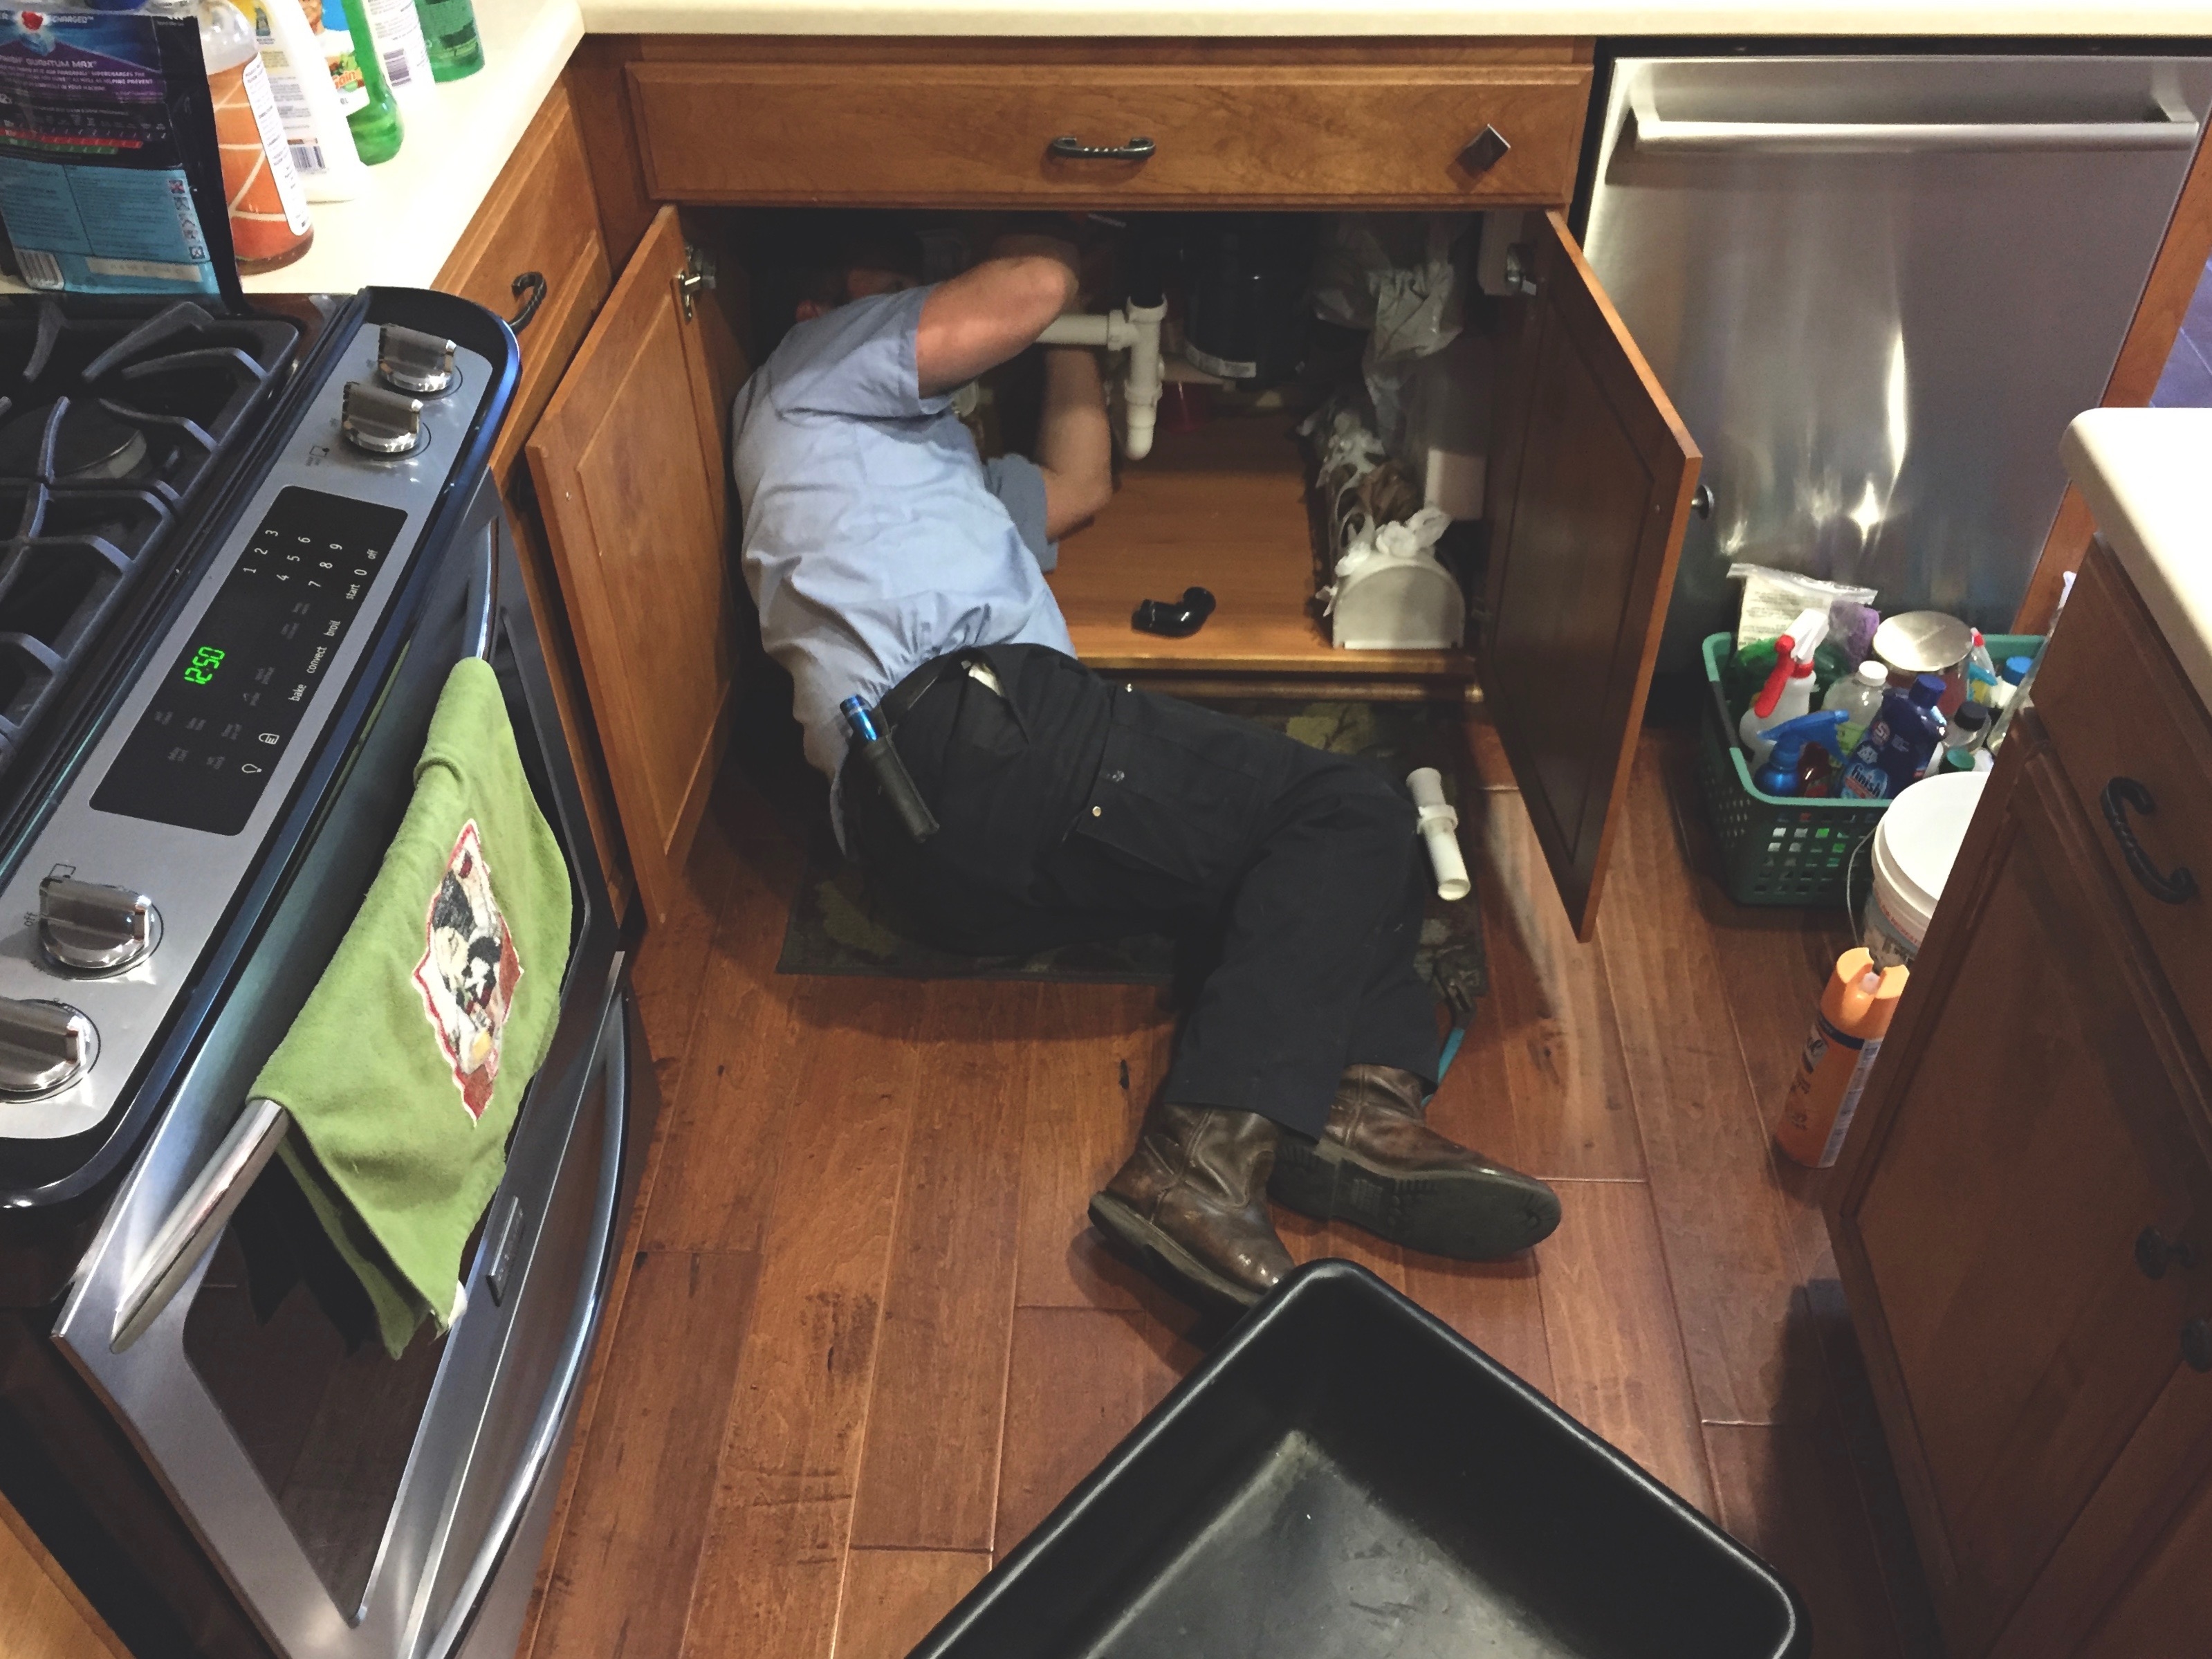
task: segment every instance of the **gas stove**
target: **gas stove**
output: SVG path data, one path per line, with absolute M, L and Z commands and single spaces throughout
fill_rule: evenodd
M 175 521 L 220 459 L 244 444 L 283 380 L 302 334 L 299 325 L 278 316 L 220 316 L 189 301 L 173 304 L 149 317 L 72 312 L 49 299 L 0 314 L 0 788 L 55 714 L 77 664 L 90 658 L 174 544 Z
M 512 338 L 473 307 L 461 307 L 447 333 L 374 320 L 368 299 L 295 302 L 285 314 L 223 314 L 186 301 L 137 313 L 70 310 L 51 301 L 0 311 L 0 524 L 15 531 L 0 547 L 0 1212 L 81 1187 L 88 1165 L 112 1166 L 144 1125 L 147 1087 L 269 860 L 271 840 L 318 766 L 336 766 L 327 739 L 411 568 L 451 550 L 460 509 L 481 492 L 484 459 L 511 386 Z M 385 302 L 394 318 L 442 319 L 451 301 L 408 295 Z

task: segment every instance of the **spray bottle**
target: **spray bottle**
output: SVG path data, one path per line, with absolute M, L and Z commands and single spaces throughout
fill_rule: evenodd
M 1909 975 L 1905 966 L 1876 969 L 1868 951 L 1857 947 L 1841 954 L 1822 996 L 1798 1068 L 1781 1104 L 1776 1131 L 1777 1146 L 1793 1161 L 1809 1168 L 1826 1168 L 1834 1164 Z
M 1755 787 L 1766 794 L 1786 797 L 1800 793 L 1800 773 L 1804 751 L 1808 744 L 1826 744 L 1839 762 L 1842 757 L 1837 733 L 1849 716 L 1843 710 L 1821 710 L 1767 728 L 1763 736 L 1771 741 L 1771 753 L 1754 777 Z
M 1800 613 L 1789 631 L 1777 641 L 1778 657 L 1775 669 L 1739 724 L 1739 737 L 1755 766 L 1764 766 L 1772 745 L 1770 729 L 1808 714 L 1814 684 L 1814 653 L 1828 632 L 1828 617 L 1826 610 L 1810 609 Z

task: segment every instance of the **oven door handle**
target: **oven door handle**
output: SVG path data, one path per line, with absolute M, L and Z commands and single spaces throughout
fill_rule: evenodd
M 417 1650 L 416 1659 L 449 1659 L 463 1642 L 519 1528 L 560 1436 L 563 1419 L 583 1377 L 611 1277 L 629 1114 L 629 1037 L 619 993 L 625 952 L 614 953 L 599 1026 L 602 1036 L 583 1073 L 602 1068 L 609 1082 L 600 1178 L 592 1223 L 592 1245 L 586 1255 L 595 1263 L 577 1302 L 562 1353 L 533 1423 L 527 1449 L 501 1502 L 494 1521 L 433 1640 Z
M 176 1296 L 210 1247 L 221 1236 L 248 1189 L 276 1152 L 292 1122 L 288 1111 L 276 1101 L 252 1098 L 212 1157 L 155 1231 L 151 1243 L 136 1264 L 118 1303 L 110 1343 L 111 1352 L 121 1352 L 143 1334 Z
M 471 577 L 466 614 L 471 620 L 465 640 L 467 654 L 489 661 L 494 646 L 498 605 L 497 521 L 495 517 L 484 526 L 480 563 Z

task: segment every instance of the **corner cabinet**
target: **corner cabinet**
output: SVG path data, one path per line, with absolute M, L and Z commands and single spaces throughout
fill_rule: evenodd
M 2183 867 L 2212 878 L 2212 724 L 2111 553 L 2093 551 L 1975 818 L 1853 1129 L 1829 1202 L 1837 1257 L 1953 1659 L 2142 1659 L 2204 1651 L 2212 1622 L 2212 1082 L 2201 1047 L 2212 995 L 2189 961 L 2212 928 L 2205 896 L 2158 884 Z M 2104 801 L 2142 788 L 2117 827 Z

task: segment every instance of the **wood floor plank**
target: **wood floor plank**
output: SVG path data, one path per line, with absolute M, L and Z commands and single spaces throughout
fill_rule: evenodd
M 849 1559 L 833 1659 L 902 1659 L 988 1571 L 992 1558 L 981 1553 L 855 1547 Z
M 881 979 L 806 979 L 794 999 L 794 1047 L 805 1054 L 787 1095 L 770 1103 L 785 1119 L 750 1328 L 739 1363 L 739 1390 L 720 1451 L 709 1522 L 683 1650 L 698 1659 L 740 1653 L 776 1654 L 780 1659 L 824 1659 L 832 1643 L 873 1376 L 892 1223 L 914 1106 L 921 1001 L 908 985 Z
M 854 1547 L 985 1551 L 991 1544 L 1014 1298 L 1022 1150 L 1041 986 L 941 981 L 922 988 L 924 1042 L 916 1074 L 915 1114 L 899 1199 L 867 1435 L 853 1525 Z
M 1200 1359 L 1200 1352 L 1153 1317 L 1117 1310 L 1024 1308 L 1016 1311 L 994 1548 L 1000 1559 L 1013 1548 Z
M 5 1498 L 0 1496 L 0 1651 L 9 1659 L 131 1659 L 130 1654 Z
M 678 1652 L 714 1483 L 714 1461 L 702 1451 L 718 1444 L 738 1389 L 738 1370 L 757 1266 L 753 1255 L 742 1254 L 647 1253 L 633 1270 L 622 1316 L 612 1332 L 608 1369 L 540 1610 L 532 1659 L 671 1659 Z
M 726 787 L 719 787 L 698 829 L 686 866 L 686 875 L 665 917 L 651 926 L 639 946 L 632 968 L 632 979 L 664 1101 L 672 1099 L 680 1092 L 684 1059 L 691 1049 L 690 1035 L 702 1006 L 708 957 L 736 878 L 739 856 L 726 821 Z
M 733 852 L 721 916 L 701 972 L 700 1011 L 688 1041 L 689 1060 L 679 1091 L 665 1098 L 656 1175 L 642 1238 L 649 1249 L 746 1250 L 757 1249 L 784 1116 L 774 1105 L 796 1086 L 794 1069 L 808 1062 L 807 1041 L 792 1028 L 793 1000 L 806 979 L 775 975 L 773 968 L 800 866 L 799 850 L 787 843 L 755 843 Z
M 1709 1425 L 1705 1431 L 1715 1481 L 1717 1520 L 1732 1534 L 1779 1569 L 1804 1601 L 1817 1652 L 1827 1659 L 1925 1659 L 1929 1649 L 1907 1649 L 1900 1634 L 1875 1537 L 1833 1423 L 1819 1419 L 1794 1425 Z
M 1322 1223 L 1277 1206 L 1272 1210 L 1278 1233 L 1294 1261 L 1301 1263 L 1321 1258 L 1339 1258 L 1358 1263 L 1398 1290 L 1407 1290 L 1407 1253 L 1401 1247 L 1376 1237 L 1347 1224 L 1338 1222 Z
M 1057 985 L 1042 987 L 1036 1050 L 1032 1057 L 1020 1179 L 1018 1300 L 1022 1306 L 1139 1308 L 1157 1300 L 1141 1275 L 1110 1254 L 1085 1219 L 1088 1200 L 1127 1158 L 1145 1111 L 1163 1078 L 1171 1053 L 1173 1027 L 1157 987 Z
M 1656 734 L 1647 732 L 1636 757 L 1626 817 L 1613 848 L 1615 892 L 1633 901 L 1606 904 L 1598 924 L 1609 986 L 1634 1094 L 1636 1115 L 1700 1416 L 1706 1421 L 1761 1423 L 1809 1415 L 1819 1407 L 1820 1382 L 1799 1364 L 1788 1330 L 1799 1281 L 1765 1130 L 1735 1030 L 1718 1004 L 1724 990 L 1710 929 L 1697 903 L 1672 817 Z
M 1491 985 L 1498 1042 L 1515 1127 L 1514 1152 L 1498 1155 L 1545 1179 L 1642 1178 L 1644 1152 L 1601 945 L 1578 943 L 1559 902 L 1520 794 L 1507 790 L 1480 794 L 1462 833 L 1474 856 L 1484 915 Z M 1637 902 L 1628 892 L 1608 913 Z
M 1458 1262 L 1407 1253 L 1404 1288 L 1413 1300 L 1544 1394 L 1553 1396 L 1555 1388 L 1547 1343 L 1536 1252 L 1503 1262 Z
M 1708 925 L 1721 975 L 1722 1000 L 1735 1027 L 1762 1122 L 1770 1127 L 1796 1066 L 1818 1000 L 1838 956 L 1856 943 L 1855 929 L 1840 904 L 1813 909 L 1737 906 L 1728 897 L 1716 874 L 1721 866 L 1695 781 L 1694 754 L 1682 734 L 1669 733 L 1655 741 L 1692 893 Z M 1804 1279 L 1833 1279 L 1834 1265 L 1820 1206 L 1826 1173 L 1804 1170 L 1778 1152 L 1771 1158 L 1784 1204 L 1784 1219 L 1798 1272 Z M 1865 872 L 1862 860 L 1859 893 L 1863 896 Z
M 1561 1407 L 1624 1451 L 1690 1503 L 1710 1514 L 1713 1504 L 1703 1442 L 1650 1193 L 1642 1183 L 1614 1182 L 1560 1182 L 1563 1217 L 1559 1229 L 1537 1249 L 1540 1288 L 1553 1383 L 1552 1396 Z

